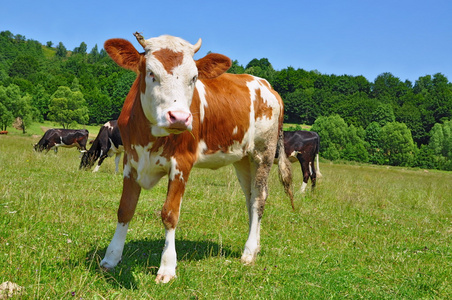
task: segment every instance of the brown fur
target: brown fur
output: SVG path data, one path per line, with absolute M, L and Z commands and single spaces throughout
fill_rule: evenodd
M 171 50 L 167 49 L 160 49 L 160 50 L 152 52 L 152 55 L 160 61 L 164 67 L 168 74 L 173 74 L 173 69 L 178 66 L 182 64 L 183 58 L 183 53 L 181 52 L 175 52 Z

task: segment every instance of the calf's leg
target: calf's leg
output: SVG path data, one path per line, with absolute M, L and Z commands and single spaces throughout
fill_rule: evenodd
M 186 182 L 188 179 L 189 171 L 185 172 L 181 172 L 176 175 L 169 174 L 170 178 L 168 188 L 167 197 L 161 212 L 161 216 L 165 229 L 165 245 L 162 253 L 160 266 L 155 279 L 156 283 L 166 283 L 176 277 L 177 255 L 175 245 L 175 236 L 176 228 L 179 218 L 182 199 L 185 189 Z
M 237 174 L 246 198 L 249 217 L 249 233 L 241 259 L 244 264 L 251 264 L 255 261 L 260 250 L 260 232 L 261 220 L 263 215 L 265 204 L 268 194 L 267 188 L 268 178 L 274 155 L 271 151 L 268 151 L 261 156 L 257 155 L 250 160 L 246 158 L 248 161 L 242 160 L 239 164 L 235 164 Z
M 118 264 L 121 259 L 125 241 L 128 227 L 128 225 L 134 214 L 141 190 L 141 188 L 132 176 L 124 177 L 123 182 L 123 189 L 119 208 L 117 213 L 118 221 L 114 236 L 108 247 L 104 258 L 100 264 L 103 268 L 109 269 L 113 268 Z

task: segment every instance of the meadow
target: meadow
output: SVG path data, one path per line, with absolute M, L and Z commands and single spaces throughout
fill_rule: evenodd
M 30 134 L 25 136 L 15 133 L 0 137 L 0 282 L 10 281 L 22 287 L 19 299 L 333 299 L 450 299 L 452 292 L 452 173 L 448 172 L 356 164 L 343 164 L 321 161 L 320 168 L 323 175 L 313 193 L 309 188 L 305 195 L 300 194 L 301 174 L 299 164 L 293 164 L 296 200 L 294 212 L 278 180 L 276 166 L 272 170 L 269 185 L 269 193 L 261 230 L 261 252 L 253 266 L 242 266 L 240 258 L 247 236 L 248 224 L 244 198 L 231 165 L 216 171 L 196 169 L 192 172 L 182 206 L 181 216 L 176 235 L 178 259 L 177 279 L 165 284 L 154 284 L 164 242 L 164 231 L 159 215 L 166 193 L 167 182 L 164 178 L 152 191 L 143 191 L 127 237 L 122 261 L 111 273 L 100 270 L 99 265 L 116 227 L 116 216 L 122 185 L 122 175 L 114 173 L 114 159 L 106 159 L 98 173 L 79 170 L 79 153 L 74 149 L 60 149 L 58 153 L 35 153 L 31 147 L 40 137 Z M 89 132 L 97 134 L 96 128 Z

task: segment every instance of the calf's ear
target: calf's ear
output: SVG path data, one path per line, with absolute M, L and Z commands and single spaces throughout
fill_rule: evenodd
M 225 56 L 220 54 L 211 53 L 196 61 L 196 63 L 198 70 L 198 78 L 203 79 L 209 79 L 214 78 L 224 73 L 230 68 L 232 64 L 231 59 Z
M 126 69 L 134 71 L 136 73 L 138 73 L 143 54 L 140 54 L 130 42 L 124 39 L 109 39 L 104 43 L 104 47 L 109 56 L 120 66 Z

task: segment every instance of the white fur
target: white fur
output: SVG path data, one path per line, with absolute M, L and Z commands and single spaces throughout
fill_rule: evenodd
M 126 224 L 118 223 L 116 229 L 115 233 L 111 242 L 108 247 L 104 258 L 99 265 L 108 269 L 114 268 L 118 264 L 121 259 L 125 241 L 128 228 L 128 223 Z
M 206 94 L 205 87 L 201 80 L 198 80 L 196 83 L 196 89 L 198 93 L 200 100 L 201 105 L 200 106 L 200 118 L 201 124 L 204 120 L 205 114 L 205 108 L 209 107 L 206 99 Z
M 150 154 L 150 148 L 152 147 L 152 143 L 150 143 L 144 147 L 136 145 L 134 147 L 138 155 L 138 161 L 131 159 L 126 163 L 131 165 L 129 166 L 137 171 L 137 181 L 143 188 L 148 189 L 152 188 L 164 175 L 168 174 L 169 168 L 169 163 L 166 158 L 160 155 L 162 150 L 158 151 L 160 152 Z M 127 170 L 125 168 L 124 172 Z
M 170 134 L 172 130 L 168 130 L 169 124 L 166 116 L 169 111 L 177 111 L 189 113 L 195 86 L 192 80 L 198 73 L 196 65 L 193 59 L 193 46 L 180 38 L 166 36 L 163 37 L 146 40 L 146 78 L 145 76 L 146 88 L 145 93 L 141 93 L 141 102 L 145 116 L 150 121 L 153 136 L 165 136 Z M 174 68 L 171 74 L 167 72 L 161 62 L 152 55 L 153 52 L 163 48 L 173 49 L 176 52 L 183 52 L 184 55 L 182 64 Z M 188 129 L 191 130 L 191 123 Z
M 301 187 L 301 193 L 305 193 L 307 185 L 307 183 L 303 181 Z
M 110 121 L 109 121 L 103 125 L 106 127 L 108 127 L 108 129 L 112 130 L 113 128 L 113 126 L 112 126 Z
M 165 232 L 165 244 L 164 248 L 162 252 L 160 267 L 157 273 L 158 277 L 156 278 L 161 278 L 163 283 L 167 282 L 171 279 L 176 277 L 177 256 L 176 252 L 175 243 L 175 229 L 167 229 Z

